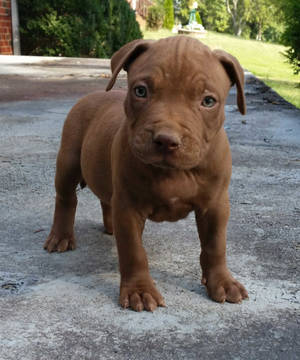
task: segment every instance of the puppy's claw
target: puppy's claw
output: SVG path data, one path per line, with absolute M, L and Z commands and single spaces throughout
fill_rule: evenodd
M 161 301 L 160 301 L 158 305 L 161 307 L 167 307 L 167 306 L 164 300 L 163 300 Z
M 165 307 L 165 302 L 163 298 L 153 285 L 152 279 L 149 279 L 149 284 L 142 287 L 133 285 L 133 284 L 129 285 L 127 282 L 126 286 L 121 286 L 120 295 L 120 303 L 123 308 L 130 308 L 135 311 L 139 312 L 145 310 L 150 312 L 154 312 L 158 306 Z
M 207 291 L 209 297 L 218 302 L 223 303 L 226 301 L 232 303 L 241 303 L 243 300 L 248 298 L 248 294 L 246 290 L 242 284 L 241 284 L 231 276 L 227 277 L 221 278 L 210 276 L 206 284 Z
M 129 300 L 127 296 L 125 299 L 121 299 L 120 302 L 120 304 L 123 309 L 127 309 L 129 306 Z
M 69 237 L 63 236 L 59 236 L 54 233 L 51 232 L 48 237 L 45 243 L 44 244 L 43 248 L 49 252 L 49 253 L 57 251 L 58 252 L 64 252 L 68 250 L 73 250 L 76 248 L 76 244 L 75 239 L 73 235 L 67 236 Z

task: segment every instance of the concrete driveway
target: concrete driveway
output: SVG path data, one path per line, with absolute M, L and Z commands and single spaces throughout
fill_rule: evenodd
M 239 305 L 215 303 L 208 298 L 200 280 L 199 254 L 200 247 L 193 215 L 176 223 L 147 223 L 144 235 L 144 244 L 148 253 L 151 272 L 167 302 L 167 308 L 161 308 L 152 313 L 123 310 L 118 305 L 119 278 L 115 238 L 103 234 L 102 216 L 98 201 L 87 188 L 78 193 L 79 201 L 75 227 L 78 247 L 74 252 L 48 254 L 43 248 L 43 243 L 50 229 L 54 206 L 54 171 L 61 130 L 66 114 L 79 97 L 89 92 L 106 87 L 110 64 L 106 60 L 33 58 L 0 56 L 0 301 L 0 360 L 103 359 L 300 359 L 300 284 L 299 265 L 300 239 L 300 112 L 254 78 L 251 74 L 247 74 L 246 92 L 248 107 L 248 116 L 242 117 L 236 109 L 234 88 L 228 99 L 226 129 L 230 140 L 233 157 L 233 172 L 230 190 L 232 211 L 228 232 L 228 262 L 233 274 L 248 288 L 250 299 Z M 116 87 L 126 87 L 125 73 Z

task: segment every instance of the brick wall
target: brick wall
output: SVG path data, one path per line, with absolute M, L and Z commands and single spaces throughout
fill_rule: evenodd
M 3 55 L 12 55 L 13 53 L 12 38 L 12 31 L 11 10 L 11 0 L 0 0 L 0 54 Z

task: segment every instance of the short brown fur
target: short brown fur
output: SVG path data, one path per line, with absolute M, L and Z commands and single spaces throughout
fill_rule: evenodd
M 244 84 L 243 70 L 235 58 L 223 51 L 212 51 L 197 40 L 187 37 L 179 36 L 155 41 L 136 40 L 122 47 L 111 59 L 112 77 L 107 87 L 107 91 L 112 88 L 119 72 L 123 67 L 128 73 L 128 91 L 95 92 L 80 100 L 71 110 L 64 125 L 60 150 L 58 154 L 55 183 L 56 187 L 56 202 L 53 226 L 44 246 L 49 252 L 72 250 L 76 247 L 73 227 L 77 201 L 76 188 L 78 184 L 87 184 L 100 200 L 106 232 L 116 236 L 121 277 L 120 294 L 120 305 L 125 308 L 130 307 L 137 311 L 145 310 L 152 311 L 166 303 L 156 288 L 149 272 L 147 257 L 142 244 L 142 233 L 146 219 L 157 221 L 178 221 L 194 211 L 201 244 L 200 262 L 202 269 L 202 281 L 212 299 L 219 302 L 227 301 L 237 303 L 248 297 L 244 287 L 231 276 L 226 264 L 226 229 L 230 210 L 228 194 L 231 172 L 231 155 L 228 141 L 223 125 L 225 119 L 224 108 L 230 86 L 237 84 L 237 101 L 240 112 L 244 114 L 246 110 L 243 88 Z

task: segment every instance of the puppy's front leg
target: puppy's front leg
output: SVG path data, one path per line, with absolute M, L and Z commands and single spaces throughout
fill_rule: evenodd
M 247 292 L 243 285 L 233 278 L 226 264 L 226 229 L 230 211 L 228 195 L 227 192 L 215 205 L 207 210 L 204 214 L 199 210 L 195 211 L 198 231 L 201 243 L 201 249 L 200 262 L 202 269 L 202 283 L 206 286 L 208 294 L 212 299 L 218 302 L 227 302 L 237 303 L 248 297 Z
M 119 257 L 119 264 L 121 276 L 120 293 L 120 303 L 123 308 L 131 307 L 134 311 L 141 311 L 144 309 L 148 311 L 154 311 L 159 306 L 165 306 L 164 299 L 156 288 L 149 272 L 148 262 L 146 253 L 142 243 L 142 234 L 145 222 L 145 218 L 125 202 L 119 198 L 113 197 L 112 201 L 113 217 L 113 225 L 114 233 L 116 238 Z

